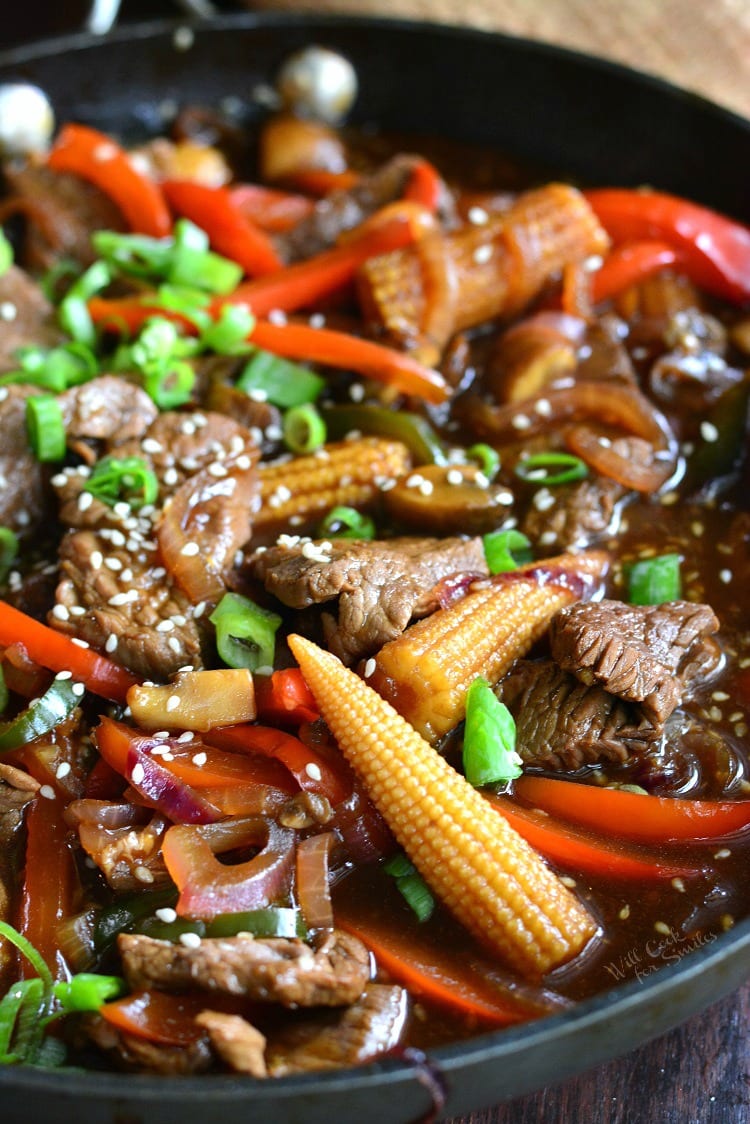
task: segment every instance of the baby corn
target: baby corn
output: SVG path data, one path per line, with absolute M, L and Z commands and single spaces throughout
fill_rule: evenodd
M 384 254 L 365 263 L 360 272 L 358 291 L 363 310 L 371 325 L 408 349 L 418 349 L 428 354 L 431 347 L 439 353 L 453 333 L 501 316 L 517 315 L 568 264 L 580 263 L 607 250 L 609 239 L 582 193 L 564 184 L 552 184 L 522 194 L 511 209 L 480 226 L 466 225 L 444 239 L 442 300 L 449 302 L 438 317 L 440 338 L 435 338 L 432 297 L 435 263 L 426 261 L 420 244 Z
M 497 954 L 526 976 L 538 977 L 574 956 L 596 932 L 596 924 L 581 904 L 537 854 L 480 795 L 388 703 L 332 655 L 297 635 L 288 639 L 322 715 L 347 758 L 406 853 L 433 890 L 464 925 Z
M 524 656 L 545 631 L 556 611 L 579 599 L 584 587 L 576 588 L 575 576 L 597 579 L 604 573 L 609 558 L 604 551 L 592 551 L 575 555 L 557 556 L 498 579 L 482 582 L 457 603 L 417 622 L 379 651 L 370 684 L 384 697 L 428 740 L 436 740 L 463 720 L 465 695 L 474 678 L 481 675 L 494 685 L 518 658 Z
M 316 453 L 260 467 L 261 507 L 254 519 L 254 530 L 287 527 L 290 523 L 302 533 L 335 506 L 345 505 L 359 508 L 372 503 L 384 481 L 395 479 L 408 471 L 411 463 L 408 449 L 401 442 L 374 437 L 365 437 L 326 445 Z

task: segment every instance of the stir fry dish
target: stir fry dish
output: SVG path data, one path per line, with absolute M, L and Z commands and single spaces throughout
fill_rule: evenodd
M 746 455 L 750 343 L 750 233 L 741 223 L 655 189 L 584 188 L 523 173 L 502 156 L 441 141 L 377 135 L 330 121 L 347 106 L 311 98 L 288 68 L 271 105 L 244 118 L 214 108 L 182 106 L 158 138 L 135 144 L 76 122 L 5 148 L 0 216 L 0 1018 L 0 1061 L 9 1065 L 71 1065 L 173 1075 L 233 1072 L 260 1079 L 361 1064 L 545 1017 L 627 979 L 641 979 L 710 943 L 749 911 L 750 465 Z

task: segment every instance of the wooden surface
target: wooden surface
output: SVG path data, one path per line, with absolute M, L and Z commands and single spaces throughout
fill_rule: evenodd
M 617 1060 L 564 1083 L 500 1106 L 453 1120 L 449 1124 L 746 1124 L 750 1119 L 750 1053 L 747 1042 L 750 1019 L 750 984 L 666 1035 Z

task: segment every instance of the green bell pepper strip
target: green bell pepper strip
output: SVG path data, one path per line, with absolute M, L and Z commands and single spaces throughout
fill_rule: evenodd
M 16 749 L 39 737 L 52 731 L 73 712 L 80 703 L 84 687 L 67 679 L 55 679 L 43 696 L 35 701 L 26 709 L 14 718 L 0 726 L 0 751 L 4 751 Z

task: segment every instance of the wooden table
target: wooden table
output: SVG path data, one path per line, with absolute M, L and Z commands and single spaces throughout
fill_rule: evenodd
M 746 1124 L 750 1119 L 750 1051 L 748 1047 L 748 1027 L 750 1023 L 750 984 L 671 1032 L 614 1061 L 601 1066 L 581 1076 L 514 1101 L 452 1120 L 449 1124 Z

